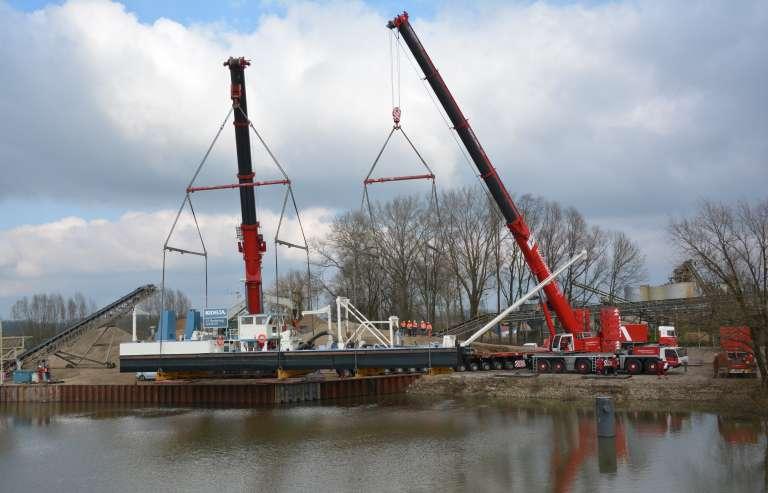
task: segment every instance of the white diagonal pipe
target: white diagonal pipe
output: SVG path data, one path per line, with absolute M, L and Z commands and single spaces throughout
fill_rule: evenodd
M 587 250 L 583 250 L 572 258 L 565 264 L 559 268 L 517 301 L 500 313 L 484 326 L 476 332 L 468 339 L 461 344 L 462 347 L 466 347 L 472 343 L 488 331 L 492 327 L 517 308 L 537 293 L 564 271 L 587 254 Z

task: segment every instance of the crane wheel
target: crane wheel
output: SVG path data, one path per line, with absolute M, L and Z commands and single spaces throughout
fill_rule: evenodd
M 492 370 L 491 369 L 491 364 L 487 361 L 483 361 L 481 365 L 483 370 L 486 371 Z
M 480 368 L 480 367 L 477 362 L 473 361 L 469 364 L 469 369 L 474 372 L 479 370 Z
M 552 371 L 555 373 L 562 373 L 565 371 L 566 367 L 565 362 L 562 360 L 557 360 L 553 362 L 552 367 Z
M 459 372 L 463 372 L 467 371 L 467 367 L 466 364 L 462 363 L 456 367 L 456 371 Z
M 536 365 L 538 373 L 548 373 L 550 370 L 550 365 L 548 361 L 544 360 L 539 360 Z
M 642 364 L 636 359 L 630 359 L 626 364 L 626 370 L 631 374 L 639 374 L 642 370 Z
M 644 365 L 645 373 L 651 374 L 656 372 L 657 366 L 661 362 L 659 361 L 648 360 Z
M 498 359 L 494 359 L 492 362 L 492 365 L 494 370 L 501 370 L 505 367 L 504 362 Z
M 591 366 L 589 360 L 585 359 L 580 359 L 575 362 L 575 368 L 579 374 L 586 374 L 590 373 L 591 369 Z

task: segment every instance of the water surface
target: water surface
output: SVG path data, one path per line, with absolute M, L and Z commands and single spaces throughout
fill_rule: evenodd
M 612 440 L 596 439 L 594 417 L 589 410 L 451 401 L 428 402 L 399 398 L 377 402 L 359 402 L 257 409 L 139 408 L 52 404 L 21 404 L 0 406 L 0 491 L 146 492 L 153 491 L 439 491 L 664 492 L 756 492 L 765 489 L 766 438 L 760 420 L 699 412 L 624 412 L 617 415 L 617 437 Z

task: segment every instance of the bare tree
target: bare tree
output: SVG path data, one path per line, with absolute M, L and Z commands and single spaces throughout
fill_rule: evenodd
M 165 288 L 164 297 L 160 290 L 157 291 L 142 304 L 145 310 L 153 317 L 159 317 L 160 313 L 162 309 L 171 310 L 175 312 L 179 317 L 184 316 L 191 307 L 191 300 L 180 290 L 174 290 L 169 288 Z
M 615 232 L 611 237 L 611 255 L 608 274 L 606 283 L 608 292 L 611 299 L 615 296 L 621 294 L 621 290 L 625 287 L 638 282 L 645 278 L 645 258 L 640 249 L 639 245 L 632 240 L 624 232 Z
M 375 204 L 370 211 L 347 212 L 337 217 L 327 238 L 313 241 L 313 254 L 319 268 L 318 279 L 326 272 L 332 272 L 331 282 L 321 285 L 330 296 L 347 296 L 368 316 L 378 318 L 394 313 L 405 319 L 421 318 L 447 325 L 477 316 L 483 303 L 489 302 L 495 287 L 495 305 L 497 310 L 519 298 L 536 283 L 514 239 L 509 233 L 493 202 L 475 188 L 465 188 L 441 194 L 439 214 L 425 198 L 400 197 L 383 204 Z M 613 282 L 615 291 L 641 277 L 643 258 L 636 245 L 626 235 L 610 234 L 596 226 L 591 226 L 578 211 L 538 197 L 523 195 L 517 201 L 518 207 L 532 230 L 549 265 L 554 267 L 584 249 L 588 252 L 586 260 L 570 268 L 563 278 L 564 291 L 571 299 L 586 303 L 594 299 L 592 292 L 573 288 L 574 280 L 599 288 Z
M 51 294 L 40 293 L 32 295 L 31 299 L 25 297 L 17 300 L 11 307 L 11 318 L 23 322 L 23 329 L 25 333 L 33 338 L 33 343 L 37 343 L 48 337 L 54 335 L 57 331 L 71 323 L 86 316 L 96 310 L 95 302 L 91 299 L 87 300 L 83 294 L 78 292 L 72 297 L 65 300 L 63 296 L 57 293 Z
M 318 279 L 314 276 L 309 279 L 313 286 L 308 286 L 307 271 L 294 269 L 280 276 L 277 282 L 274 282 L 267 292 L 272 295 L 290 299 L 297 316 L 300 316 L 301 311 L 309 309 L 310 303 L 309 297 L 311 292 L 315 292 L 319 290 Z
M 446 192 L 442 198 L 446 213 L 444 228 L 448 254 L 457 280 L 467 298 L 470 318 L 478 316 L 480 303 L 488 287 L 488 282 L 493 274 L 494 237 L 498 234 L 498 222 L 485 200 L 478 200 L 478 192 L 468 187 L 457 190 Z
M 416 267 L 421 254 L 429 243 L 428 222 L 424 216 L 425 212 L 418 197 L 399 197 L 377 208 L 378 225 L 377 230 L 381 232 L 377 237 L 378 257 L 381 264 L 383 277 L 386 282 L 385 287 L 389 294 L 387 298 L 392 311 L 402 318 L 412 319 L 417 316 L 413 298 L 419 283 Z
M 379 314 L 382 301 L 379 285 L 381 280 L 377 274 L 378 267 L 377 246 L 374 235 L 375 233 L 369 217 L 362 211 L 347 212 L 337 217 L 333 222 L 329 236 L 322 240 L 314 240 L 312 249 L 318 259 L 316 263 L 322 270 L 331 270 L 333 274 L 330 286 L 325 285 L 326 290 L 333 296 L 346 296 L 368 316 L 375 317 Z
M 768 198 L 753 204 L 742 202 L 734 206 L 712 201 L 702 201 L 694 218 L 674 220 L 670 223 L 669 234 L 683 253 L 695 261 L 701 274 L 710 281 L 728 287 L 721 297 L 738 306 L 738 311 L 729 311 L 725 317 L 727 322 L 746 325 L 751 329 L 755 355 L 762 377 L 763 388 L 768 389 L 768 374 L 766 370 L 766 341 L 768 330 Z

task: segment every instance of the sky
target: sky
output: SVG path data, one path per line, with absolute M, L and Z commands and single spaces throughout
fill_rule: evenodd
M 336 213 L 360 206 L 361 183 L 392 124 L 391 38 L 385 22 L 404 9 L 512 194 L 532 193 L 579 209 L 591 223 L 625 231 L 640 244 L 647 259 L 648 283 L 664 283 L 679 257 L 664 230 L 670 219 L 692 213 L 701 198 L 730 201 L 765 198 L 768 179 L 768 3 L 762 1 L 464 2 L 324 2 L 236 1 L 224 2 L 71 0 L 57 2 L 0 0 L 0 318 L 17 298 L 39 292 L 84 293 L 103 305 L 142 284 L 161 282 L 162 246 L 191 176 L 229 109 L 229 73 L 221 64 L 228 56 L 245 56 L 253 62 L 246 72 L 250 116 L 290 176 L 308 236 L 322 239 Z M 404 50 L 398 80 L 403 126 L 435 172 L 440 190 L 475 183 L 474 170 L 467 164 Z M 241 290 L 242 261 L 233 242 L 240 209 L 236 192 L 216 191 L 192 196 L 209 254 L 209 305 L 228 306 Z M 201 186 L 234 182 L 236 167 L 233 132 L 227 124 L 196 183 Z M 168 257 L 167 285 L 184 289 L 198 306 L 202 304 L 203 269 L 198 257 Z M 258 192 L 258 213 L 268 239 L 273 239 L 284 192 L 278 187 Z M 402 141 L 395 141 L 381 160 L 380 174 L 409 174 L 419 166 Z M 184 248 L 198 246 L 191 218 L 184 214 L 170 244 Z M 261 180 L 280 177 L 263 149 L 252 139 L 255 172 Z M 374 201 L 405 193 L 430 193 L 427 184 L 377 187 Z M 301 251 L 278 251 L 281 269 L 300 263 Z M 280 237 L 300 242 L 296 219 L 288 216 Z M 274 275 L 275 250 L 270 242 L 264 270 L 268 282 Z

